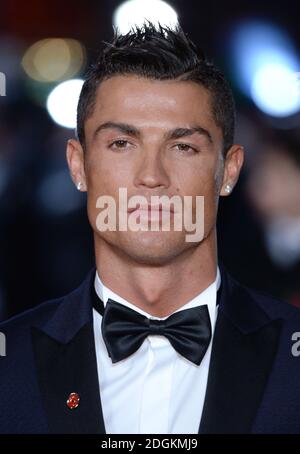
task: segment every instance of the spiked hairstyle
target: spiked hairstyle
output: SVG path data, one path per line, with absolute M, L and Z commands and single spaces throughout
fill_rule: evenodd
M 161 25 L 155 26 L 149 21 L 140 27 L 135 27 L 125 35 L 119 34 L 116 29 L 111 43 L 104 42 L 104 47 L 97 59 L 88 72 L 79 99 L 77 111 L 77 138 L 84 147 L 85 141 L 85 135 L 84 128 L 85 122 L 93 112 L 97 89 L 101 82 L 116 75 L 136 75 L 150 79 L 167 80 L 192 81 L 201 85 L 210 92 L 212 113 L 216 123 L 221 128 L 223 135 L 223 149 L 225 154 L 233 144 L 235 123 L 235 107 L 232 92 L 224 76 L 203 54 L 183 31 L 180 25 L 173 29 Z

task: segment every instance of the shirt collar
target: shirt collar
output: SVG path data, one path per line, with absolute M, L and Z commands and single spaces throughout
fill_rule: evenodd
M 221 283 L 221 275 L 218 266 L 217 269 L 217 273 L 215 281 L 211 284 L 203 291 L 191 300 L 172 313 L 206 304 L 208 307 L 209 312 L 211 321 L 214 322 L 216 314 L 216 305 L 217 291 L 219 290 Z M 161 318 L 155 317 L 131 303 L 126 300 L 120 296 L 104 285 L 96 269 L 96 273 L 94 281 L 95 289 L 98 296 L 103 302 L 105 308 L 108 299 L 111 299 L 132 309 L 144 316 L 149 317 L 147 318 L 162 320 L 167 318 L 167 316 Z M 168 316 L 173 315 L 169 314 Z

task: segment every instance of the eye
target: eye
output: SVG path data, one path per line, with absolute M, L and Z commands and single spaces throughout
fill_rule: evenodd
M 191 154 L 196 153 L 198 153 L 198 150 L 190 145 L 185 143 L 179 143 L 174 146 L 177 147 L 178 147 L 179 151 Z
M 109 148 L 116 149 L 126 149 L 128 144 L 130 144 L 127 140 L 123 139 L 119 139 L 114 141 L 109 145 Z

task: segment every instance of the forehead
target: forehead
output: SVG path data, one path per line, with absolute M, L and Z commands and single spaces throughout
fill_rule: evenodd
M 93 129 L 101 121 L 123 121 L 134 124 L 140 128 L 153 126 L 158 128 L 185 127 L 191 124 L 199 124 L 203 127 L 209 129 L 213 135 L 220 136 L 221 132 L 215 123 L 212 113 L 210 93 L 203 87 L 195 82 L 187 81 L 168 80 L 164 81 L 158 80 L 152 80 L 132 75 L 116 75 L 102 82 L 97 89 L 94 109 L 92 114 L 86 122 L 86 130 Z

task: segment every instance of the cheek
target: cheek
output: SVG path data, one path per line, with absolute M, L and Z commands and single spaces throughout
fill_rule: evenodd
M 97 155 L 93 157 L 88 164 L 86 170 L 88 185 L 88 190 L 95 198 L 95 195 L 114 195 L 118 193 L 119 187 L 127 187 L 128 185 L 130 172 L 128 170 L 122 163 L 117 160 L 114 161 L 104 153 L 100 155 L 99 151 Z
M 177 187 L 182 195 L 201 195 L 207 197 L 215 195 L 216 180 L 214 168 L 212 167 L 196 165 L 189 169 L 189 172 L 184 172 L 182 168 L 181 171 L 178 175 L 178 183 Z
M 119 188 L 128 188 L 130 185 L 130 173 L 126 167 L 121 165 L 119 162 L 112 162 L 112 160 L 97 156 L 96 158 L 90 160 L 87 166 L 86 171 L 88 185 L 87 198 L 87 207 L 89 219 L 91 224 L 96 230 L 96 218 L 103 209 L 107 210 L 108 205 L 99 207 L 99 197 L 108 196 L 110 200 L 114 200 L 116 209 L 118 209 L 119 199 Z
M 216 183 L 215 173 L 211 167 L 211 169 L 198 167 L 191 172 L 188 177 L 185 175 L 181 176 L 180 183 L 176 186 L 182 196 L 192 196 L 193 216 L 193 222 L 199 223 L 204 216 L 205 231 L 209 230 L 211 225 L 214 224 L 217 210 Z M 203 200 L 200 200 L 199 197 L 203 197 Z M 204 207 L 204 213 L 201 212 Z

